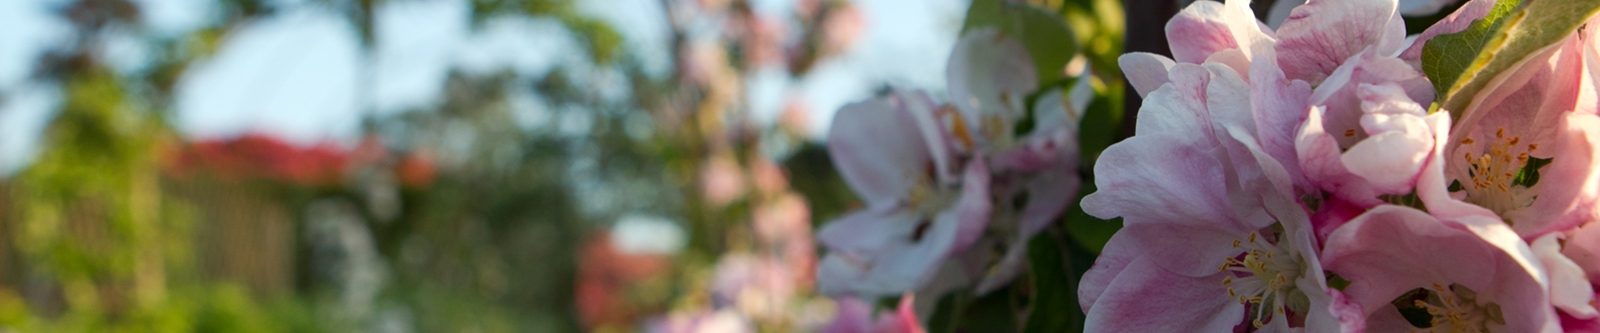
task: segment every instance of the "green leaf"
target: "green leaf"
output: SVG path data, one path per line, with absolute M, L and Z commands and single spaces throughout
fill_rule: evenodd
M 1120 81 L 1110 82 L 1103 81 L 1097 75 L 1091 83 L 1094 87 L 1096 93 L 1094 98 L 1087 106 L 1079 125 L 1079 142 L 1084 170 L 1092 170 L 1094 162 L 1102 151 L 1118 140 L 1117 136 L 1123 121 L 1124 102 L 1122 97 L 1125 92 L 1125 87 Z
M 1062 77 L 1064 68 L 1077 52 L 1077 45 L 1072 31 L 1061 16 L 1024 4 L 1015 4 L 999 0 L 976 0 L 969 8 L 962 31 L 966 32 L 981 27 L 994 27 L 1008 35 L 1013 36 L 1023 43 L 1033 60 L 1040 82 L 1052 82 Z
M 975 298 L 970 291 L 957 291 L 945 296 L 939 301 L 933 314 L 926 319 L 928 326 L 927 332 L 934 333 L 978 332 L 1017 332 L 1016 309 L 1014 294 L 1015 288 L 1003 288 Z
M 1525 3 L 1519 0 L 1499 0 L 1486 18 L 1472 24 L 1468 29 L 1458 33 L 1435 37 L 1425 45 L 1422 59 L 1424 71 L 1435 83 L 1440 103 L 1438 107 L 1452 112 L 1452 116 L 1458 118 L 1475 96 L 1490 82 L 1534 55 L 1538 54 L 1569 36 L 1600 9 L 1600 1 L 1591 0 L 1575 1 L 1534 1 Z
M 1502 0 L 1497 2 L 1485 17 L 1472 23 L 1464 30 L 1457 33 L 1438 35 L 1427 42 L 1424 46 L 1421 60 L 1423 69 L 1433 83 L 1438 96 L 1446 96 L 1461 79 L 1471 77 L 1467 69 L 1476 62 L 1488 43 L 1493 39 L 1506 21 L 1505 17 L 1514 12 L 1520 0 Z
M 1071 247 L 1056 241 L 1057 237 L 1052 233 L 1045 233 L 1029 242 L 1028 246 L 1033 296 L 1033 301 L 1023 332 L 1066 332 L 1082 330 L 1083 316 L 1077 304 L 1077 279 L 1079 275 L 1070 264 L 1069 257 Z
M 1074 244 L 1078 246 L 1078 250 L 1093 254 L 1100 253 L 1107 242 L 1122 226 L 1120 218 L 1109 221 L 1100 219 L 1084 212 L 1080 205 L 1075 204 L 1061 217 L 1066 221 L 1061 224 Z M 1098 123 L 1090 122 L 1086 118 L 1080 136 L 1080 140 L 1085 156 L 1080 167 L 1084 170 L 1085 180 L 1081 186 L 1077 198 L 1081 199 L 1097 190 L 1093 180 L 1092 172 L 1095 158 L 1100 151 L 1110 144 L 1109 136 L 1114 134 L 1115 122 Z M 1100 127 L 1108 127 L 1113 129 L 1103 130 L 1101 135 L 1107 137 L 1103 143 L 1096 143 L 1095 139 L 1088 137 L 1094 129 Z M 1090 115 L 1096 114 L 1095 109 L 1092 105 Z

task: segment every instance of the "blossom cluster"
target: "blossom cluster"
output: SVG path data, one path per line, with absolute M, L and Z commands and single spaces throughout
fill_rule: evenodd
M 1592 331 L 1600 328 L 1595 286 L 1600 280 L 1600 156 L 1600 118 L 1596 117 L 1600 54 L 1591 29 L 1580 29 L 1495 77 L 1461 110 L 1429 110 L 1438 95 L 1422 67 L 1423 46 L 1438 36 L 1463 31 L 1496 8 L 1496 0 L 1473 0 L 1419 35 L 1408 38 L 1401 15 L 1405 7 L 1394 0 L 1311 0 L 1292 8 L 1281 20 L 1258 21 L 1245 0 L 1193 2 L 1165 25 L 1172 57 L 1143 53 L 1126 54 L 1118 60 L 1130 83 L 1144 99 L 1133 136 L 1106 149 L 1094 166 L 1096 192 L 1085 197 L 1080 205 L 1090 215 L 1124 222 L 1078 288 L 1088 331 L 1500 331 L 1515 332 Z
M 847 105 L 835 114 L 826 143 L 833 162 L 853 191 L 865 202 L 862 208 L 824 225 L 817 238 L 830 251 L 818 267 L 819 290 L 829 295 L 852 295 L 870 299 L 918 291 L 935 301 L 940 293 L 971 286 L 981 293 L 1002 287 L 1019 273 L 1026 261 L 1026 241 L 1056 220 L 1076 200 L 1081 180 L 1078 163 L 1077 122 L 1094 92 L 1086 79 L 1066 87 L 1042 87 L 1033 61 L 1021 42 L 997 29 L 981 28 L 968 31 L 957 41 L 946 68 L 947 98 L 942 102 L 920 91 L 894 91 L 878 98 Z

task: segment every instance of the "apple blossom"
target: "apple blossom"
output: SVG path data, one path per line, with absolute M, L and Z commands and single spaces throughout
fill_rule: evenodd
M 1148 93 L 1134 137 L 1107 148 L 1096 165 L 1098 191 L 1085 198 L 1082 204 L 1087 213 L 1102 218 L 1122 217 L 1126 226 L 1114 236 L 1080 287 L 1089 331 L 1167 331 L 1199 328 L 1203 331 L 1224 331 L 1242 324 L 1279 331 L 1295 327 L 1326 329 L 1334 325 L 1326 310 L 1325 284 L 1316 257 L 1307 211 L 1295 198 L 1290 177 L 1280 161 L 1263 151 L 1252 130 L 1256 125 L 1249 97 L 1251 88 L 1228 64 L 1209 62 L 1204 65 L 1177 63 L 1172 66 L 1166 83 Z
M 1437 331 L 1492 331 L 1525 332 L 1559 331 L 1556 314 L 1550 306 L 1546 273 L 1532 253 L 1508 227 L 1490 217 L 1469 215 L 1451 223 L 1443 223 L 1427 213 L 1408 207 L 1383 205 L 1372 208 L 1328 237 L 1321 259 L 1327 271 L 1349 281 L 1348 285 L 1333 292 L 1336 300 L 1332 308 L 1347 330 L 1400 331 L 1419 329 L 1402 317 L 1403 308 L 1428 314 L 1428 328 Z
M 834 253 L 822 261 L 819 276 L 824 294 L 850 293 L 871 297 L 923 289 L 939 268 L 949 262 L 965 271 L 956 285 L 975 283 L 980 294 L 1009 283 L 1022 270 L 1028 240 L 1058 218 L 1075 200 L 1081 180 L 1078 173 L 1077 120 L 1094 93 L 1087 80 L 1079 80 L 1067 90 L 1054 89 L 1039 91 L 1034 65 L 1025 48 L 1018 41 L 994 29 L 977 29 L 962 36 L 947 66 L 950 105 L 940 106 L 921 94 L 898 94 L 884 99 L 848 105 L 837 114 L 828 143 L 835 163 L 851 186 L 866 202 L 867 208 L 828 224 L 818 237 Z M 978 243 L 1005 248 L 998 256 L 965 251 Z
M 1600 167 L 1596 148 L 1600 146 L 1600 120 L 1593 114 L 1593 105 L 1579 105 L 1580 101 L 1593 101 L 1595 90 L 1582 71 L 1582 46 L 1576 37 L 1553 51 L 1551 57 L 1537 58 L 1502 76 L 1503 80 L 1486 88 L 1464 114 L 1451 138 L 1445 173 L 1460 184 L 1462 199 L 1495 212 L 1521 234 L 1530 237 L 1575 226 L 1583 221 L 1594 221 L 1600 212 L 1594 209 L 1600 196 Z M 1538 166 L 1536 160 L 1546 160 L 1548 165 Z M 1534 179 L 1550 179 L 1558 181 L 1534 181 Z
M 922 94 L 909 93 L 847 105 L 835 116 L 828 143 L 829 150 L 846 181 L 866 202 L 867 207 L 825 225 L 818 235 L 819 240 L 832 251 L 820 264 L 818 275 L 820 289 L 827 294 L 851 293 L 871 297 L 897 294 L 917 288 L 928 281 L 947 255 L 970 246 L 985 225 L 991 208 L 988 198 L 988 171 L 980 159 L 967 164 L 959 179 L 945 170 L 952 169 L 951 151 L 942 129 L 934 122 L 931 102 Z

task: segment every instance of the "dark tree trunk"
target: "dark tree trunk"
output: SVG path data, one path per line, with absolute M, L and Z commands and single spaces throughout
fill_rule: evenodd
M 1125 52 L 1147 52 L 1170 56 L 1170 52 L 1164 30 L 1167 21 L 1178 12 L 1179 0 L 1123 0 L 1126 18 Z M 1141 98 L 1129 84 L 1125 82 L 1124 109 L 1123 122 L 1118 135 L 1119 140 L 1133 135 L 1136 121 L 1141 103 Z

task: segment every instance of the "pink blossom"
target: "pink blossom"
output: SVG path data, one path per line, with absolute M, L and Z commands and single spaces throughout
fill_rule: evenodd
M 819 240 L 832 251 L 820 264 L 818 276 L 820 289 L 827 294 L 854 294 L 871 297 L 897 294 L 915 289 L 926 283 L 947 256 L 971 246 L 988 222 L 991 206 L 988 193 L 988 169 L 980 159 L 964 163 L 958 177 L 947 134 L 934 121 L 931 101 L 921 94 L 911 93 L 847 105 L 835 115 L 828 142 L 829 151 L 845 180 L 866 203 L 866 207 L 827 224 L 819 233 Z
M 1277 59 L 1283 66 L 1287 78 L 1315 85 L 1309 102 L 1313 107 L 1296 135 L 1295 143 L 1300 166 L 1309 181 L 1336 199 L 1361 207 L 1370 207 L 1382 203 L 1382 195 L 1403 196 L 1411 193 L 1426 160 L 1432 152 L 1434 131 L 1443 129 L 1428 125 L 1444 115 L 1428 116 L 1426 107 L 1434 97 L 1431 85 L 1419 70 L 1397 57 L 1404 47 L 1404 27 L 1393 1 L 1318 0 L 1295 8 L 1278 29 Z
M 710 205 L 719 207 L 730 203 L 742 197 L 748 190 L 743 170 L 735 159 L 729 154 L 717 154 L 705 162 L 700 171 L 700 186 L 703 197 Z
M 1313 0 L 1296 7 L 1277 30 L 1277 59 L 1288 78 L 1319 84 L 1351 57 L 1366 50 L 1382 55 L 1394 55 L 1404 46 L 1404 23 L 1396 11 L 1397 2 L 1393 0 L 1383 1 Z
M 1600 193 L 1600 150 L 1600 118 L 1596 118 L 1591 107 L 1576 104 L 1582 99 L 1593 99 L 1594 87 L 1586 83 L 1581 71 L 1581 49 L 1574 38 L 1547 61 L 1532 61 L 1502 77 L 1500 84 L 1487 87 L 1463 115 L 1446 151 L 1446 175 L 1461 185 L 1461 191 L 1455 194 L 1463 200 L 1494 211 L 1509 223 L 1521 234 L 1530 238 L 1550 232 L 1570 228 L 1584 221 L 1595 221 L 1600 211 L 1595 210 Z M 1530 164 L 1536 159 L 1549 159 L 1549 164 L 1537 169 Z M 1542 180 L 1558 180 L 1533 182 L 1531 174 Z
M 1323 126 L 1329 122 L 1318 119 L 1331 119 L 1321 106 L 1314 108 L 1301 129 L 1297 142 L 1301 166 L 1309 178 L 1321 188 L 1339 199 L 1365 208 L 1381 203 L 1380 195 L 1405 195 L 1412 192 L 1427 160 L 1432 155 L 1435 142 L 1434 131 L 1448 131 L 1448 114 L 1428 115 L 1422 106 L 1410 99 L 1399 85 L 1390 83 L 1382 85 L 1361 84 L 1358 94 L 1361 102 L 1359 129 L 1346 129 L 1339 133 Z M 1341 145 L 1339 137 L 1349 138 L 1357 136 L 1362 137 L 1347 146 Z
M 1166 28 L 1175 59 L 1147 53 L 1132 53 L 1124 55 L 1118 60 L 1134 89 L 1147 99 L 1153 90 L 1167 83 L 1173 67 L 1178 63 L 1217 64 L 1232 70 L 1249 84 L 1249 90 L 1232 98 L 1248 102 L 1249 113 L 1236 114 L 1254 134 L 1262 150 L 1280 163 L 1299 192 L 1311 192 L 1310 185 L 1303 175 L 1298 163 L 1294 163 L 1296 127 L 1306 119 L 1311 88 L 1308 83 L 1288 79 L 1276 61 L 1275 36 L 1254 19 L 1245 1 L 1228 1 L 1224 3 L 1202 1 L 1190 5 L 1169 21 Z
M 1001 242 L 1007 246 L 1005 252 L 979 282 L 977 289 L 981 293 L 1000 287 L 1015 278 L 1023 264 L 1027 241 L 1057 219 L 1076 198 L 1081 180 L 1078 171 L 1077 123 L 1094 92 L 1087 79 L 1079 80 L 1069 91 L 1053 90 L 1043 93 L 1029 110 L 1026 99 L 1039 85 L 1032 59 L 1020 42 L 994 29 L 980 29 L 964 34 L 950 57 L 946 72 L 951 102 L 959 112 L 949 126 L 960 144 L 956 147 L 978 159 L 985 159 L 994 176 L 994 189 L 999 207 L 1006 208 L 1024 197 L 1026 201 L 1018 212 L 997 214 L 1002 217 L 991 222 L 991 226 L 1012 234 Z M 1018 136 L 1017 127 L 1029 117 L 1035 126 L 1028 132 Z
M 962 147 L 968 149 L 1011 146 L 1014 140 L 1013 129 L 1027 112 L 1026 95 L 1038 87 L 1038 81 L 1031 57 L 1020 42 L 1004 35 L 997 29 L 981 29 L 965 33 L 954 48 L 947 64 L 946 75 L 950 101 L 960 112 L 965 124 L 956 126 L 972 131 L 968 139 L 977 147 Z
M 830 9 L 821 26 L 824 41 L 823 46 L 824 54 L 835 54 L 844 52 L 856 44 L 865 34 L 867 24 L 864 14 L 854 5 L 846 2 L 834 6 Z
M 980 293 L 995 289 L 1014 279 L 1024 265 L 1027 241 L 1050 225 L 1076 200 L 1082 180 L 1079 174 L 1079 151 L 1077 143 L 1077 113 L 1085 107 L 1092 93 L 1086 81 L 1081 81 L 1069 92 L 1053 91 L 1039 98 L 1034 108 L 1035 127 L 1017 147 L 989 155 L 989 162 L 1000 176 L 993 190 L 1004 203 L 1024 195 L 1027 201 L 1016 215 L 1016 230 L 1006 242 L 1010 244 L 1000 259 L 979 283 L 977 289 Z
M 761 257 L 745 254 L 731 254 L 723 257 L 717 264 L 712 285 L 712 293 L 716 308 L 729 308 L 738 309 L 742 313 L 755 318 L 780 318 L 785 315 L 790 301 L 794 299 L 799 289 L 797 282 L 803 273 L 792 270 L 783 262 L 767 257 Z
M 784 263 L 798 284 L 809 289 L 814 281 L 813 273 L 817 264 L 815 244 L 813 240 L 810 209 L 804 199 L 798 194 L 785 192 L 774 199 L 768 200 L 756 208 L 752 223 L 757 239 L 763 246 L 763 250 Z
M 1126 225 L 1111 241 L 1079 287 L 1087 314 L 1088 331 L 1228 331 L 1242 324 L 1279 331 L 1292 327 L 1327 328 L 1334 324 L 1327 314 L 1323 280 L 1306 211 L 1295 199 L 1292 180 L 1280 160 L 1263 151 L 1256 136 L 1250 87 L 1229 64 L 1210 62 L 1203 65 L 1176 63 L 1171 68 L 1166 83 L 1150 91 L 1141 110 L 1135 136 L 1108 148 L 1096 163 L 1096 191 L 1081 202 L 1087 213 L 1102 218 L 1121 217 Z
M 1466 110 L 1452 110 L 1459 114 L 1444 151 L 1442 186 L 1451 187 L 1451 197 L 1496 214 L 1527 240 L 1549 233 L 1569 229 L 1600 218 L 1600 158 L 1600 136 L 1595 111 L 1597 96 L 1593 75 L 1596 58 L 1592 34 L 1581 29 L 1552 47 L 1536 54 L 1497 77 L 1475 95 Z M 1474 0 L 1423 33 L 1418 41 L 1401 56 L 1414 62 L 1421 57 L 1421 45 L 1434 36 L 1464 30 L 1470 21 L 1484 17 L 1495 3 L 1487 0 Z
M 1545 272 L 1530 249 L 1505 225 L 1489 217 L 1471 216 L 1445 224 L 1427 213 L 1407 207 L 1384 205 L 1373 208 L 1330 235 L 1322 254 L 1323 268 L 1350 282 L 1347 286 L 1334 292 L 1336 300 L 1332 308 L 1347 330 L 1400 331 L 1416 329 L 1401 314 L 1396 304 L 1425 311 L 1431 315 L 1432 329 L 1446 331 L 1498 331 L 1523 332 L 1559 331 L 1556 314 L 1550 306 Z

